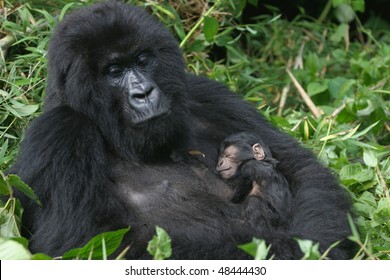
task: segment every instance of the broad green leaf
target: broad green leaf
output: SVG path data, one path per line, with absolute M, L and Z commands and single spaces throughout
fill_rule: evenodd
M 233 11 L 233 15 L 234 17 L 238 17 L 241 16 L 242 12 L 246 5 L 246 0 L 230 0 L 229 2 L 232 7 Z
M 3 260 L 27 260 L 31 258 L 31 254 L 23 245 L 18 242 L 11 239 L 4 238 L 0 237 L 0 259 Z
M 301 250 L 304 254 L 304 255 L 302 258 L 302 259 L 307 260 L 316 260 L 320 259 L 321 255 L 319 251 L 319 243 L 315 243 L 311 240 L 306 240 L 296 239 Z
M 21 107 L 17 108 L 14 107 L 14 109 L 18 114 L 18 115 L 22 117 L 29 116 L 36 112 L 38 110 L 39 106 L 39 105 L 34 104 L 32 105 L 25 105 Z
M 335 8 L 335 15 L 337 19 L 340 23 L 347 23 L 351 22 L 354 18 L 355 13 L 351 6 L 348 4 L 342 3 Z
M 37 254 L 32 255 L 31 260 L 53 260 L 53 258 L 45 254 L 41 253 L 37 253 Z
M 378 206 L 374 214 L 374 220 L 379 224 L 381 224 L 389 221 L 390 219 L 390 199 L 388 198 L 383 198 L 378 202 Z
M 5 237 L 20 237 L 20 218 L 14 214 L 3 208 L 0 208 L 0 236 Z
M 375 212 L 376 208 L 369 205 L 365 203 L 358 202 L 353 204 L 355 210 L 358 215 L 367 218 L 372 218 L 373 213 Z
M 337 44 L 338 43 L 339 43 L 344 39 L 345 39 L 349 28 L 347 24 L 342 23 L 337 27 L 331 35 L 330 38 L 331 41 Z
M 363 156 L 364 163 L 368 166 L 373 167 L 377 166 L 378 162 L 376 155 L 373 150 L 369 149 L 364 149 Z
M 373 171 L 372 170 L 363 168 L 364 167 L 359 164 L 353 164 L 345 166 L 344 166 L 340 171 L 339 175 L 341 180 L 344 184 L 349 185 L 355 183 L 360 183 L 368 181 L 372 179 L 374 175 Z
M 357 12 L 362 12 L 362 14 L 365 10 L 365 0 L 352 0 L 351 2 L 353 10 Z
M 12 106 L 11 106 L 8 104 L 4 104 L 3 106 L 10 112 L 15 116 L 19 118 L 32 115 L 34 113 L 38 110 L 39 106 L 39 105 L 36 104 L 28 105 L 18 102 L 17 102 L 13 100 L 12 102 Z
M 356 81 L 352 79 L 347 79 L 343 77 L 337 77 L 328 81 L 328 88 L 331 95 L 336 99 L 343 99 L 343 97 L 352 95 L 352 92 L 351 87 L 356 84 Z
M 39 205 L 42 206 L 42 204 L 38 197 L 33 190 L 28 185 L 23 182 L 19 176 L 13 174 L 9 174 L 11 175 L 8 175 L 8 180 L 10 185 L 20 190 L 21 191 L 28 197 L 34 201 Z
M 314 83 L 310 83 L 307 88 L 307 91 L 310 96 L 314 96 L 315 95 L 323 92 L 327 90 L 328 88 L 327 84 L 323 84 L 318 82 L 312 82 Z
M 205 18 L 204 16 L 204 25 L 203 29 L 205 37 L 208 42 L 212 42 L 214 39 L 214 38 L 218 31 L 219 26 L 218 22 L 215 18 L 206 16 Z
M 367 191 L 366 191 L 359 197 L 359 201 L 363 203 L 366 203 L 376 208 L 377 207 L 377 203 L 375 197 L 371 192 Z
M 270 245 L 268 248 L 265 241 L 261 239 L 253 238 L 252 242 L 246 244 L 240 245 L 237 247 L 239 248 L 247 253 L 251 256 L 256 260 L 264 260 L 266 259 L 270 249 Z
M 4 178 L 0 176 L 0 194 L 3 195 L 9 195 L 10 193 L 10 191 L 8 187 L 7 183 L 4 179 Z
M 172 254 L 171 240 L 169 236 L 166 232 L 165 230 L 160 227 L 156 226 L 156 234 L 149 242 L 147 248 L 148 253 L 156 260 L 162 260 L 170 258 Z
M 63 259 L 103 259 L 104 255 L 110 256 L 117 249 L 121 243 L 124 236 L 129 230 L 129 228 L 124 228 L 126 229 L 122 229 L 115 231 L 111 231 L 107 232 L 97 235 L 90 240 L 84 247 L 73 249 L 63 254 Z
M 349 0 L 332 0 L 332 3 L 333 7 L 336 7 L 342 4 L 347 4 Z

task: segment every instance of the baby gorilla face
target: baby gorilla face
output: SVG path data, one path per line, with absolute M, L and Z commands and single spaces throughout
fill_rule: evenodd
M 228 179 L 232 177 L 232 176 L 236 174 L 238 167 L 241 163 L 242 162 L 238 159 L 239 149 L 239 148 L 234 145 L 231 145 L 226 148 L 219 156 L 218 163 L 216 168 L 216 172 L 220 174 L 220 176 L 224 179 Z

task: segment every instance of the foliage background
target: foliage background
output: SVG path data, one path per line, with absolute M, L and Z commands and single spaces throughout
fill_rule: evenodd
M 259 109 L 270 121 L 298 139 L 307 147 L 317 154 L 319 159 L 335 173 L 343 186 L 350 192 L 354 205 L 354 218 L 359 232 L 350 237 L 360 245 L 355 259 L 390 259 L 390 198 L 388 185 L 390 180 L 389 141 L 390 121 L 390 24 L 378 16 L 366 16 L 364 0 L 336 0 L 322 1 L 323 5 L 318 15 L 307 14 L 303 8 L 296 5 L 299 12 L 289 19 L 276 7 L 262 5 L 262 1 L 252 0 L 178 0 L 153 0 L 141 1 L 135 0 L 127 2 L 143 6 L 160 19 L 177 37 L 188 65 L 188 71 L 207 76 L 225 84 Z M 66 13 L 76 8 L 97 2 L 90 0 L 60 0 L 10 1 L 0 0 L 0 191 L 6 199 L 0 204 L 0 259 L 31 258 L 49 258 L 41 254 L 32 256 L 27 249 L 27 241 L 20 237 L 20 218 L 23 211 L 21 206 L 13 196 L 11 186 L 21 188 L 37 200 L 29 189 L 14 176 L 6 176 L 5 172 L 17 155 L 18 145 L 23 136 L 23 130 L 33 118 L 40 114 L 45 93 L 46 63 L 47 44 L 53 29 Z M 121 239 L 116 236 L 97 237 L 94 243 L 112 238 L 115 242 L 105 244 L 101 252 L 88 258 L 105 258 Z M 76 254 L 69 257 L 84 258 Z

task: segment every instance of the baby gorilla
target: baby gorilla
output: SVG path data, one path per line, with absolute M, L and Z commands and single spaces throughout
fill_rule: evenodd
M 291 192 L 287 181 L 276 167 L 278 162 L 272 157 L 270 149 L 255 135 L 247 132 L 242 132 L 228 137 L 220 144 L 219 155 L 216 171 L 227 183 L 233 190 L 231 201 L 235 203 L 243 203 L 245 207 L 245 211 L 248 220 L 257 223 L 261 221 L 274 227 L 278 227 L 287 225 L 290 219 L 291 210 Z

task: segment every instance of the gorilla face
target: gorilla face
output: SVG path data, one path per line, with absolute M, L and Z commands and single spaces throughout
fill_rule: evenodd
M 119 92 L 123 100 L 122 103 L 123 107 L 124 119 L 128 121 L 130 126 L 139 126 L 157 119 L 170 113 L 171 103 L 170 98 L 161 91 L 155 80 L 155 73 L 158 67 L 158 63 L 154 54 L 149 51 L 144 51 L 135 55 L 130 55 L 123 57 L 117 55 L 112 59 L 108 60 L 103 67 L 102 71 L 106 81 L 105 83 L 110 86 L 110 92 Z
M 188 132 L 187 110 L 185 103 L 187 91 L 183 59 L 177 43 L 173 36 L 142 9 L 123 4 L 116 3 L 122 5 L 122 9 L 112 8 L 118 5 L 98 5 L 84 9 L 77 14 L 68 16 L 66 21 L 61 23 L 54 34 L 49 47 L 49 81 L 45 105 L 47 109 L 65 105 L 87 116 L 97 124 L 108 142 L 122 154 L 134 159 L 142 157 L 143 161 L 155 156 L 164 150 L 168 151 L 177 145 Z

